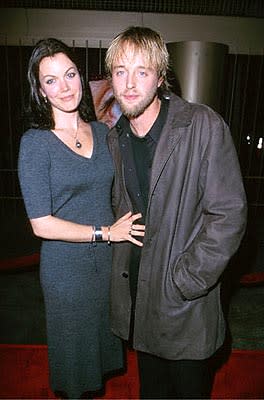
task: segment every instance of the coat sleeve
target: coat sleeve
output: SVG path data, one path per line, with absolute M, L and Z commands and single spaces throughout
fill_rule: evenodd
M 201 162 L 203 194 L 202 199 L 203 213 L 202 218 L 203 222 L 201 228 L 189 247 L 179 258 L 176 265 L 174 278 L 183 298 L 191 300 L 207 294 L 210 289 L 214 287 L 229 261 L 238 248 L 245 231 L 247 210 L 245 194 L 238 159 L 229 129 L 221 117 L 214 114 L 199 125 L 199 130 L 205 130 L 206 142 Z M 204 133 L 201 131 L 201 138 Z

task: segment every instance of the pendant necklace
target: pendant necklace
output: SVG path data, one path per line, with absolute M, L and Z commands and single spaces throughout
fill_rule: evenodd
M 79 149 L 83 146 L 82 145 L 80 141 L 78 139 L 78 126 L 76 132 L 74 139 L 75 139 L 75 147 Z
M 77 138 L 76 136 L 76 140 L 75 144 L 76 148 L 80 149 L 82 146 L 81 142 L 77 139 Z

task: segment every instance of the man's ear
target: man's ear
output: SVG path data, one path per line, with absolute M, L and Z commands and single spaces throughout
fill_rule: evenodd
M 162 77 L 160 77 L 158 81 L 158 87 L 160 87 L 164 81 L 164 78 Z

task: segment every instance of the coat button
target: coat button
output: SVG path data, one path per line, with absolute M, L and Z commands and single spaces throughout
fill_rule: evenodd
M 122 277 L 127 278 L 129 277 L 127 276 L 129 276 L 127 272 L 123 272 L 122 275 Z

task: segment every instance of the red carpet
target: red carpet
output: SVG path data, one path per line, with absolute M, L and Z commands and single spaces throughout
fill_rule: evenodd
M 0 345 L 0 399 L 54 399 L 55 397 L 49 388 L 48 383 L 48 373 L 47 346 L 43 345 Z M 213 399 L 264 399 L 264 351 L 233 350 L 228 362 L 217 372 L 212 394 Z M 138 399 L 138 381 L 136 363 L 136 356 L 134 352 L 130 351 L 128 353 L 128 372 L 122 376 L 113 378 L 107 382 L 105 395 L 101 398 L 108 399 Z
M 38 265 L 40 258 L 40 257 L 39 253 L 33 253 L 33 254 L 17 257 L 4 259 L 0 259 L 0 272 L 1 270 L 5 270 L 24 269 L 22 268 Z

